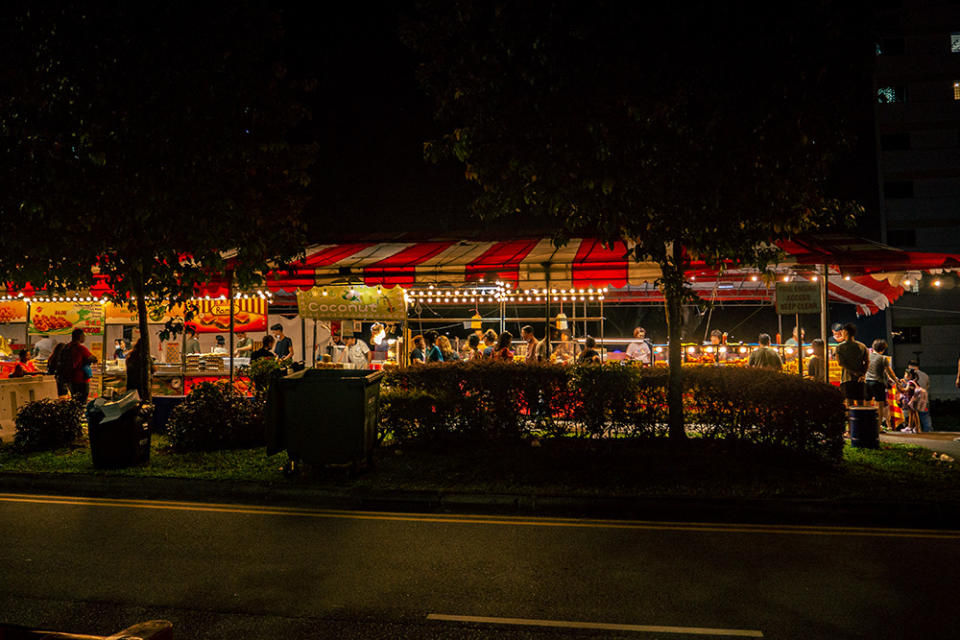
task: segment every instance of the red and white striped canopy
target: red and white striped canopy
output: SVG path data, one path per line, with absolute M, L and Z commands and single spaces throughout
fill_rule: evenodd
M 411 242 L 360 242 L 311 246 L 304 260 L 288 271 L 279 271 L 269 275 L 267 284 L 271 291 L 305 289 L 318 285 L 353 282 L 390 287 L 449 283 L 453 285 L 501 281 L 521 289 L 611 287 L 611 297 L 635 300 L 663 300 L 654 283 L 661 273 L 656 263 L 638 263 L 627 257 L 631 244 L 620 242 L 608 247 L 596 239 L 576 238 L 557 248 L 549 237 L 500 241 L 434 240 Z M 921 272 L 960 269 L 960 255 L 907 252 L 863 239 L 837 234 L 781 242 L 785 257 L 773 270 L 798 280 L 813 279 L 816 265 L 827 264 L 831 273 L 828 281 L 831 300 L 856 305 L 860 314 L 870 314 L 885 308 L 904 292 L 904 280 L 918 278 Z M 722 273 L 694 265 L 688 273 L 695 291 L 704 298 L 722 301 L 771 300 L 774 287 L 748 270 L 739 270 L 733 265 Z

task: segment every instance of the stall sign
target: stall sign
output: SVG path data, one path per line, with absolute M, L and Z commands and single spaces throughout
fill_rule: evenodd
M 89 335 L 101 335 L 104 330 L 104 319 L 103 306 L 100 302 L 89 303 L 67 302 L 37 302 L 30 306 L 28 333 L 32 335 L 48 334 L 53 335 L 69 335 L 74 329 L 79 328 Z
M 27 306 L 26 302 L 19 300 L 8 301 L 0 302 L 0 324 L 13 323 L 25 323 L 27 320 Z
M 356 286 L 337 286 L 315 287 L 310 290 L 297 292 L 299 311 L 300 316 L 319 320 L 404 320 L 406 312 L 405 293 L 400 286 L 390 289 L 358 285 Z
M 131 309 L 125 304 L 106 303 L 104 307 L 105 317 L 107 325 L 138 325 L 138 314 L 135 308 Z M 183 314 L 182 305 L 171 305 L 167 303 L 147 303 L 148 324 L 164 324 L 174 318 L 181 318 Z
M 197 300 L 187 303 L 193 312 L 192 319 L 185 324 L 194 327 L 198 333 L 218 333 L 230 331 L 230 302 L 217 300 Z M 267 325 L 267 302 L 264 298 L 254 297 L 254 298 L 234 300 L 234 332 L 257 332 L 266 331 Z
M 821 308 L 820 286 L 814 282 L 798 282 L 794 283 L 776 283 L 776 313 L 783 315 L 790 315 L 820 313 Z

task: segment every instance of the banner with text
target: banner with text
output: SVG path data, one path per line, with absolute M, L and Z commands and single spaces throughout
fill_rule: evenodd
M 89 335 L 101 335 L 104 330 L 104 316 L 103 305 L 99 302 L 86 303 L 72 302 L 35 302 L 30 307 L 28 331 L 31 335 L 47 334 L 52 335 L 69 335 L 74 329 L 79 328 Z
M 124 304 L 105 303 L 104 308 L 105 318 L 107 325 L 138 325 L 138 315 L 136 309 L 132 309 Z M 174 318 L 181 318 L 183 314 L 182 305 L 171 306 L 165 303 L 148 303 L 147 307 L 148 323 L 153 324 L 163 324 Z
M 358 285 L 356 286 L 336 286 L 316 287 L 310 290 L 297 292 L 299 312 L 301 316 L 318 320 L 377 320 L 390 321 L 403 320 L 406 316 L 405 291 L 399 286 L 389 289 Z
M 230 323 L 230 301 L 200 300 L 186 303 L 193 312 L 192 319 L 185 324 L 195 328 L 198 333 L 217 333 L 229 331 Z M 254 298 L 234 300 L 234 332 L 261 332 L 267 330 L 267 301 L 259 297 Z

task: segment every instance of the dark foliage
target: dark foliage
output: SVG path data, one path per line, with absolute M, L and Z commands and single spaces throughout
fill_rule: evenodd
M 80 406 L 69 400 L 40 399 L 26 404 L 17 413 L 15 424 L 16 431 L 14 445 L 17 449 L 24 452 L 56 449 L 70 445 L 82 434 Z
M 450 438 L 477 440 L 506 440 L 542 436 L 651 438 L 667 435 L 667 370 L 613 366 L 566 367 L 558 365 L 518 366 L 510 363 L 483 362 L 425 365 L 389 372 L 381 400 L 381 439 L 388 438 L 398 442 Z M 704 438 L 758 444 L 838 460 L 842 450 L 845 414 L 839 391 L 827 385 L 777 373 L 737 368 L 693 367 L 685 368 L 684 407 L 692 430 Z
M 204 451 L 257 446 L 265 444 L 262 402 L 241 396 L 230 385 L 207 382 L 196 386 L 182 403 L 174 409 L 166 426 L 166 434 L 175 450 L 182 451 Z

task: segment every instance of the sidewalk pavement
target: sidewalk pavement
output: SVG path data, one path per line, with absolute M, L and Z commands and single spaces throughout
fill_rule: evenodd
M 936 431 L 917 434 L 911 434 L 892 431 L 883 433 L 880 437 L 881 442 L 915 445 L 927 448 L 939 453 L 944 453 L 960 461 L 960 432 L 940 432 Z

